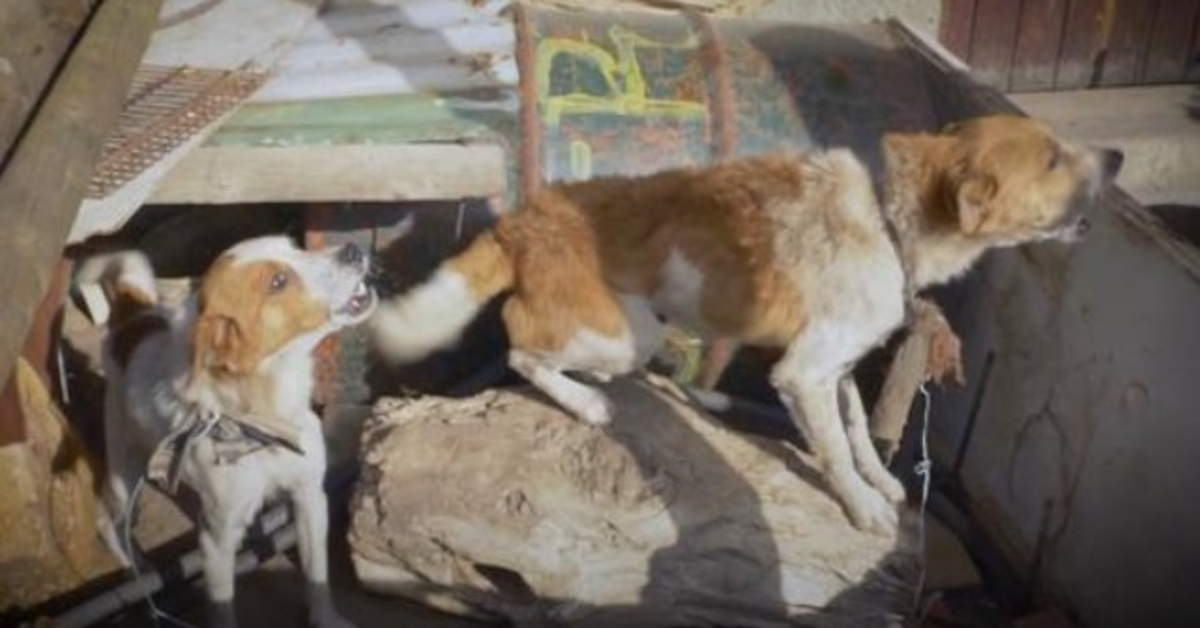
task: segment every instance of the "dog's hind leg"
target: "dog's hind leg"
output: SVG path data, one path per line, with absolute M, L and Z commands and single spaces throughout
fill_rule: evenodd
M 509 355 L 509 364 L 511 368 L 580 420 L 592 425 L 604 425 L 610 423 L 613 411 L 609 399 L 600 391 L 575 381 L 544 361 L 523 350 L 511 349 Z
M 125 440 L 127 434 L 122 430 L 120 398 L 113 392 L 118 384 L 110 383 L 111 390 L 105 396 L 105 455 L 106 475 L 102 490 L 102 505 L 97 512 L 97 527 L 99 536 L 123 568 L 131 568 L 136 550 L 132 534 L 126 535 L 132 526 L 136 507 L 134 491 L 141 473 L 135 461 L 141 459 L 134 456 Z
M 898 504 L 905 500 L 906 494 L 904 487 L 884 466 L 871 440 L 867 418 L 853 374 L 846 374 L 839 382 L 839 391 L 842 413 L 853 458 L 859 472 L 867 482 L 880 491 L 887 499 Z
M 503 315 L 510 339 L 509 366 L 580 420 L 593 425 L 605 425 L 612 419 L 612 404 L 602 392 L 568 377 L 564 372 L 571 371 L 586 373 L 600 381 L 606 381 L 613 376 L 631 372 L 637 364 L 638 354 L 637 340 L 630 330 L 623 311 L 616 299 L 596 299 L 589 309 L 567 303 L 540 302 L 515 295 L 505 305 Z M 610 332 L 602 332 L 588 325 L 589 321 L 602 321 Z

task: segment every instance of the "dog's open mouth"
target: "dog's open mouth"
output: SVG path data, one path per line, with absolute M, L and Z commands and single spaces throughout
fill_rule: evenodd
M 358 317 L 366 313 L 374 305 L 375 297 L 374 292 L 366 285 L 365 281 L 360 281 L 355 287 L 353 292 L 350 297 L 342 307 L 338 309 L 338 313 L 351 317 Z

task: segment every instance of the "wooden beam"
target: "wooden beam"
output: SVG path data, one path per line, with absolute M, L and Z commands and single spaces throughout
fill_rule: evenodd
M 86 28 L 0 175 L 0 218 L 10 236 L 10 245 L 0 250 L 0 265 L 6 271 L 0 275 L 0 321 L 0 382 L 7 381 L 53 273 L 106 135 L 115 125 L 132 78 L 156 24 L 162 0 L 106 0 L 99 5 Z
M 353 145 L 266 147 L 209 147 L 198 149 L 184 159 L 160 181 L 148 202 L 164 204 L 198 203 L 203 204 L 286 202 L 425 200 L 486 196 L 503 192 L 508 182 L 503 149 L 498 145 L 403 144 L 399 145 Z
M 87 19 L 95 2 L 74 0 L 41 0 L 37 2 L 4 2 L 0 15 L 0 168 L 26 122 Z

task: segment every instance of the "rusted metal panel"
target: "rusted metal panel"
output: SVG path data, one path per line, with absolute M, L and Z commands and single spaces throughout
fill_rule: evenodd
M 1099 83 L 1106 86 L 1135 84 L 1140 81 L 1146 53 L 1153 35 L 1152 28 L 1154 24 L 1156 6 L 1159 2 L 1142 0 L 1135 2 L 1126 0 L 1116 4 L 1103 61 L 1102 72 Z
M 941 42 L 972 66 L 976 79 L 988 85 L 1013 92 L 1185 81 L 1200 78 L 1198 15 L 1198 0 L 948 0 L 943 3 Z
M 1003 90 L 1008 88 L 1020 20 L 1021 3 L 1010 0 L 978 0 L 970 48 L 969 63 L 977 80 L 985 84 Z
M 1142 79 L 1142 83 L 1163 83 L 1180 82 L 1185 81 L 1192 35 L 1200 13 L 1200 0 L 1158 0 L 1156 15 L 1145 61 Z
M 1042 0 L 1021 3 L 1020 19 L 1009 81 L 1009 89 L 1013 91 L 1035 91 L 1052 89 L 1055 82 L 1055 69 L 1062 40 L 1068 0 Z
M 849 146 L 877 164 L 879 136 L 887 129 L 932 127 L 928 98 L 916 69 L 883 26 L 826 28 L 716 18 L 709 25 L 678 15 L 588 14 L 530 9 L 530 24 L 536 45 L 534 68 L 540 117 L 540 172 L 546 180 L 570 179 L 609 174 L 643 174 L 670 167 L 709 163 L 727 154 L 741 155 L 822 146 Z
M 939 35 L 941 42 L 955 55 L 962 60 L 968 61 L 976 11 L 976 0 L 943 0 L 941 24 Z
M 267 78 L 263 72 L 243 71 L 208 70 L 197 68 L 142 65 L 135 75 L 116 128 L 105 141 L 100 159 L 95 168 L 88 189 L 88 198 L 103 198 L 132 179 L 238 104 L 256 89 Z
M 1093 86 L 1098 83 L 1103 62 L 1102 54 L 1112 25 L 1115 2 L 1100 0 L 1071 0 L 1067 13 L 1064 37 L 1056 71 L 1055 89 L 1072 89 Z

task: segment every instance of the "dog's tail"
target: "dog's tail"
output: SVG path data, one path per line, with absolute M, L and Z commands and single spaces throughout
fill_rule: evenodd
M 94 324 L 116 328 L 129 320 L 157 307 L 159 299 L 155 283 L 156 277 L 149 261 L 144 254 L 133 250 L 91 257 L 81 265 L 75 276 L 74 283 Z
M 414 362 L 438 350 L 455 344 L 465 329 L 492 297 L 510 288 L 516 280 L 512 261 L 492 230 L 481 235 L 462 253 L 444 262 L 427 281 L 404 294 L 381 302 L 370 323 L 374 344 L 382 356 L 396 362 Z

